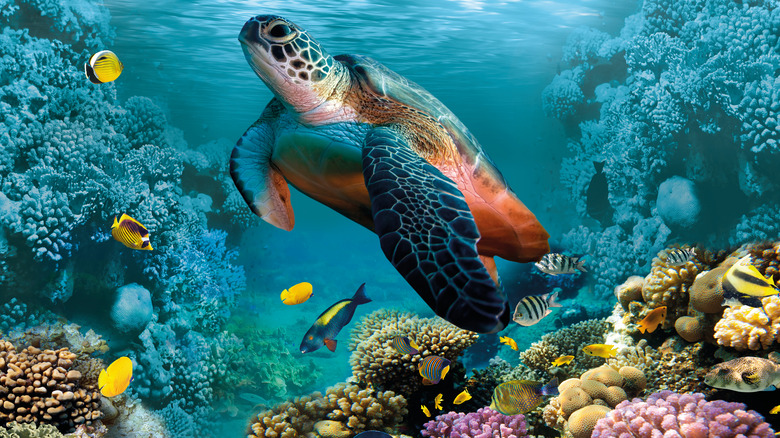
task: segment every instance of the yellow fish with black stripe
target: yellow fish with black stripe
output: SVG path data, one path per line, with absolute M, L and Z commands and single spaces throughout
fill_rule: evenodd
M 111 233 L 114 239 L 125 245 L 128 248 L 140 250 L 151 250 L 153 249 L 150 243 L 148 229 L 139 222 L 126 214 L 122 214 L 118 221 L 115 215 L 113 224 L 111 228 Z
M 367 303 L 373 301 L 365 295 L 365 282 L 358 289 L 352 298 L 340 300 L 324 311 L 316 320 L 312 326 L 304 336 L 300 349 L 301 353 L 306 353 L 315 351 L 319 349 L 324 345 L 331 351 L 335 351 L 337 341 L 334 339 L 343 327 L 350 322 L 358 305 Z
M 760 307 L 760 301 L 749 302 L 751 298 L 757 299 L 762 297 L 774 295 L 780 293 L 776 286 L 772 277 L 767 278 L 758 271 L 758 269 L 752 264 L 751 255 L 743 257 L 728 269 L 722 280 L 722 285 L 724 296 L 724 305 L 728 306 L 741 304 L 752 305 L 755 307 Z
M 110 82 L 116 80 L 121 74 L 124 66 L 115 53 L 109 50 L 104 50 L 93 54 L 85 64 L 84 68 L 86 77 L 94 84 L 100 84 Z

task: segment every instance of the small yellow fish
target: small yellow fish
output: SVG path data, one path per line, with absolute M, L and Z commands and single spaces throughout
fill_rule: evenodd
M 122 72 L 123 68 L 123 64 L 118 58 L 116 54 L 108 50 L 104 50 L 96 53 L 91 56 L 84 66 L 86 76 L 93 84 L 100 84 L 110 82 L 116 80 Z
M 123 213 L 119 220 L 115 216 L 111 231 L 113 238 L 129 248 L 141 250 L 151 250 L 153 249 L 150 243 L 148 230 L 136 220 Z
M 426 406 L 422 405 L 421 404 L 421 408 L 422 412 L 427 416 L 425 417 L 431 417 L 431 414 L 429 410 Z
M 124 355 L 111 363 L 108 368 L 100 371 L 98 379 L 98 386 L 102 395 L 106 397 L 113 397 L 123 393 L 127 388 L 132 378 L 132 360 Z
M 655 331 L 657 327 L 665 321 L 667 310 L 667 306 L 662 306 L 652 310 L 638 323 L 639 327 L 639 331 L 642 333 L 651 333 Z
M 573 360 L 575 356 L 569 355 L 565 355 L 567 356 L 561 356 L 555 359 L 552 363 L 553 366 L 558 366 L 565 365 L 569 364 Z
M 283 291 L 280 296 L 283 303 L 287 305 L 295 305 L 300 304 L 308 300 L 312 295 L 313 288 L 311 284 L 307 282 L 301 282 Z
M 437 410 L 442 410 L 442 406 L 441 404 L 443 397 L 443 393 L 442 395 L 441 393 L 437 395 L 434 400 L 434 405 Z
M 500 337 L 500 342 L 507 345 L 511 348 L 516 351 L 518 351 L 518 346 L 515 340 L 509 337 Z
M 773 414 L 772 415 L 780 413 L 780 405 L 778 405 L 774 407 L 769 411 L 769 414 Z
M 605 358 L 611 358 L 616 356 L 617 351 L 617 347 L 612 345 L 602 344 L 593 344 L 583 347 L 583 352 L 588 355 L 593 356 Z
M 468 391 L 464 389 L 461 393 L 457 395 L 453 402 L 454 405 L 458 405 L 463 403 L 471 399 L 472 397 L 468 392 Z

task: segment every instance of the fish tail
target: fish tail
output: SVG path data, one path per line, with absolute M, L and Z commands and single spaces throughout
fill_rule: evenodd
M 639 329 L 640 333 L 644 334 L 646 330 L 646 328 L 644 326 L 640 325 L 638 329 Z
M 546 385 L 542 387 L 540 393 L 543 395 L 558 395 L 558 388 L 559 382 L 557 377 L 555 377 Z
M 562 307 L 562 305 L 556 301 L 561 290 L 560 288 L 556 288 L 551 294 L 547 300 L 548 306 L 549 307 Z
M 112 229 L 117 227 L 118 225 L 118 221 L 116 216 L 115 215 L 114 219 L 112 227 L 111 227 Z
M 352 298 L 352 301 L 357 305 L 363 304 L 373 301 L 365 295 L 365 283 L 363 283 L 358 289 Z
M 585 261 L 583 260 L 578 260 L 575 265 L 575 268 L 583 272 L 588 272 L 587 269 L 585 269 L 583 265 Z

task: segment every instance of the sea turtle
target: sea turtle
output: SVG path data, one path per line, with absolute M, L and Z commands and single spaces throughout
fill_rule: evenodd
M 368 57 L 356 55 L 331 56 L 304 29 L 280 16 L 260 15 L 248 20 L 238 36 L 248 63 L 275 95 L 258 119 L 235 144 L 230 161 L 231 178 L 253 212 L 266 221 L 282 229 L 292 230 L 294 219 L 288 184 L 378 234 L 382 251 L 398 271 L 437 314 L 462 328 L 483 333 L 497 332 L 507 326 L 511 313 L 498 279 L 494 256 L 520 262 L 538 261 L 549 249 L 547 232 L 513 192 L 472 135 L 450 110 L 427 91 Z

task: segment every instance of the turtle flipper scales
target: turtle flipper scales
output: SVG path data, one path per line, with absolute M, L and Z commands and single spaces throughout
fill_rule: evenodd
M 499 290 L 478 255 L 476 245 L 480 235 L 471 212 L 456 184 L 410 148 L 405 139 L 388 127 L 379 127 L 367 134 L 362 153 L 363 174 L 370 197 L 375 229 L 380 238 L 380 245 L 387 258 L 434 311 L 438 315 L 462 328 L 482 333 L 498 332 L 509 322 L 510 310 L 503 292 Z
M 271 125 L 278 115 L 278 110 L 272 101 L 261 116 L 244 134 L 237 142 L 232 152 L 230 162 L 230 174 L 237 188 L 253 212 L 267 222 L 279 228 L 289 231 L 294 227 L 294 215 L 290 200 L 290 193 L 288 185 L 281 173 L 272 165 L 271 160 L 275 136 Z

